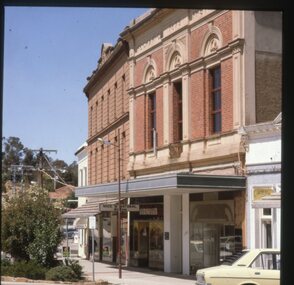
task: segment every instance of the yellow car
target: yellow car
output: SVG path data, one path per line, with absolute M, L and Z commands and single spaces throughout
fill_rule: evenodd
M 197 270 L 196 275 L 196 285 L 276 285 L 280 284 L 280 250 L 276 249 L 253 249 L 251 250 L 246 250 L 242 251 L 235 261 L 230 264 L 223 264 L 219 266 L 211 267 Z

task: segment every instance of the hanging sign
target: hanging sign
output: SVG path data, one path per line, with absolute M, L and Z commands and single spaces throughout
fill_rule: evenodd
M 90 216 L 89 219 L 89 229 L 96 229 L 96 217 L 94 216 Z

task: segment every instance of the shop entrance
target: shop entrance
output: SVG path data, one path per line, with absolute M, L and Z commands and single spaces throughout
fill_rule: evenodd
M 154 269 L 163 270 L 163 221 L 133 221 L 132 229 L 131 248 L 131 259 L 130 261 L 132 266 L 145 267 L 153 268 Z
M 193 274 L 199 269 L 219 265 L 231 256 L 242 249 L 242 234 L 241 229 L 236 229 L 234 222 L 234 205 L 232 200 L 222 200 L 220 201 L 214 201 L 192 202 L 190 204 L 190 273 Z

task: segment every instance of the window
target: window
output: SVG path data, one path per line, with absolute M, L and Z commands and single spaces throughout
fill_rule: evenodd
M 110 98 L 110 93 L 111 95 L 110 88 L 107 92 L 107 123 L 109 123 L 109 119 L 110 115 L 109 112 Z
M 115 82 L 114 89 L 114 96 L 113 100 L 114 112 L 114 117 L 116 120 L 117 115 L 116 117 L 116 103 L 117 89 L 117 82 Z
M 266 270 L 264 269 L 271 270 L 279 270 L 280 268 L 280 254 L 278 253 L 263 253 L 259 255 L 258 256 L 251 265 L 252 268 Z
M 84 171 L 80 170 L 80 177 L 79 186 L 84 186 L 83 183 L 83 172 Z
M 156 97 L 155 93 L 152 93 L 148 95 L 148 106 L 149 112 L 148 116 L 149 120 L 148 133 L 148 139 L 149 143 L 148 144 L 149 148 L 151 148 L 155 146 L 155 142 L 156 136 L 155 137 L 156 127 Z
M 182 140 L 183 137 L 182 132 L 183 134 L 182 107 L 182 82 L 177 82 L 172 86 L 174 86 L 173 95 L 174 105 L 173 103 L 174 109 L 174 134 L 174 142 L 178 142 Z
M 213 133 L 217 133 L 221 132 L 222 119 L 221 116 L 221 70 L 220 66 L 210 70 L 209 77 L 210 75 L 210 91 L 211 97 L 210 95 L 211 105 L 211 132 Z
M 125 93 L 126 84 L 125 79 L 126 81 L 125 77 L 125 74 L 123 74 L 122 77 L 122 112 L 124 112 L 124 103 L 125 97 L 124 99 Z

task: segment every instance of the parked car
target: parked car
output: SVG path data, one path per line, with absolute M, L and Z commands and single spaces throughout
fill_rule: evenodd
M 276 285 L 280 284 L 280 250 L 276 249 L 254 249 L 250 250 L 243 250 L 241 254 L 230 264 L 228 263 L 217 266 L 197 270 L 196 275 L 196 285 L 272 285 Z

